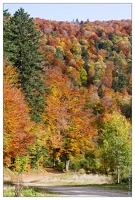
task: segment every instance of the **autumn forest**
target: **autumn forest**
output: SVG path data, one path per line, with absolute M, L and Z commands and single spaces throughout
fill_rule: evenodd
M 4 151 L 4 167 L 19 172 L 48 167 L 53 167 L 59 170 L 64 171 L 72 170 L 77 171 L 82 168 L 91 173 L 110 174 L 117 177 L 119 172 L 121 179 L 127 178 L 131 172 L 132 158 L 132 97 L 132 24 L 131 20 L 124 20 L 98 21 L 91 22 L 88 18 L 86 22 L 77 20 L 72 22 L 64 21 L 54 21 L 37 18 L 32 18 L 21 7 L 12 17 L 7 9 L 3 13 L 4 63 L 3 69 L 4 85 Z

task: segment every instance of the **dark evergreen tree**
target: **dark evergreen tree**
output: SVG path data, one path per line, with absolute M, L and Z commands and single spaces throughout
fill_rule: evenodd
M 119 75 L 118 73 L 118 76 L 114 78 L 113 82 L 112 87 L 115 91 L 120 91 L 121 88 L 127 88 L 127 78 L 125 74 L 124 73 L 120 73 Z
M 39 52 L 39 43 L 41 36 L 40 32 L 36 29 L 35 25 L 32 18 L 30 18 L 28 13 L 25 13 L 24 9 L 21 8 L 17 11 L 16 11 L 14 15 L 8 22 L 4 23 L 4 54 L 11 62 L 17 69 L 19 73 L 19 80 L 21 84 L 21 88 L 23 88 L 25 95 L 26 98 L 31 108 L 31 119 L 35 121 L 39 121 L 43 118 L 41 118 L 41 113 L 43 112 L 45 104 L 45 100 L 44 96 L 46 89 L 43 81 L 41 77 L 45 77 L 43 74 L 45 73 L 44 69 L 42 65 L 43 57 Z
M 11 44 L 7 44 L 10 43 L 10 41 L 8 37 L 7 33 L 10 32 L 10 28 L 9 23 L 10 25 L 9 20 L 10 22 L 10 16 L 11 16 L 9 12 L 8 13 L 8 9 L 7 9 L 3 11 L 3 26 L 4 38 L 4 42 L 3 40 L 4 44 L 4 48 L 5 52 L 4 50 L 4 54 L 5 56 L 6 52 L 7 47 Z
M 3 19 L 6 20 L 4 19 L 10 17 L 11 14 L 8 12 L 8 9 L 7 9 L 3 11 Z

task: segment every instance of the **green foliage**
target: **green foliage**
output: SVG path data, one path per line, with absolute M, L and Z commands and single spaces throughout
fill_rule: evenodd
M 42 66 L 41 68 L 41 63 L 43 59 L 43 58 L 39 52 L 39 48 L 38 44 L 41 37 L 40 33 L 39 32 L 36 28 L 33 21 L 29 16 L 21 7 L 8 22 L 8 23 L 4 24 L 4 53 L 9 59 L 16 68 L 19 73 L 19 80 L 24 91 L 26 99 L 27 99 L 32 110 L 31 109 L 32 120 L 36 121 L 40 121 L 41 119 L 41 113 L 42 113 L 44 109 L 45 101 L 43 94 L 45 93 L 45 86 L 42 80 L 41 79 L 41 73 L 44 73 Z
M 56 38 L 57 37 L 57 33 L 54 31 L 52 31 L 51 34 L 53 38 Z
M 89 47 L 85 46 L 82 48 L 82 57 L 86 57 L 88 55 L 88 51 L 87 48 Z
M 125 74 L 121 73 L 119 74 L 118 75 L 118 76 L 114 78 L 112 86 L 115 91 L 119 91 L 123 88 L 127 88 L 128 83 L 127 82 L 127 76 Z
M 107 119 L 104 123 L 104 125 L 102 129 L 102 136 L 101 151 L 102 155 L 101 157 L 106 171 L 113 171 L 111 172 L 118 170 L 119 167 L 122 172 L 122 170 L 126 170 L 129 171 L 131 167 L 131 151 L 132 153 L 131 144 L 131 127 L 130 123 L 126 120 L 126 118 L 119 114 L 115 113 L 113 113 L 112 117 Z
M 25 156 L 18 156 L 15 160 L 14 167 L 15 171 L 19 172 L 19 173 L 27 171 L 27 167 L 30 162 L 29 156 L 27 155 L 23 155 Z
M 58 195 L 49 190 L 45 190 L 41 188 L 35 187 L 23 187 L 21 193 L 20 197 L 43 197 L 50 196 L 48 197 L 56 196 Z M 3 196 L 6 197 L 13 197 L 15 196 L 15 192 L 14 189 L 10 188 L 12 189 L 8 188 L 10 189 L 4 189 L 4 193 Z
M 120 104 L 122 113 L 126 118 L 132 119 L 132 99 L 130 98 L 123 98 Z
M 57 163 L 55 169 L 60 170 L 58 171 L 63 171 L 65 168 L 65 163 L 60 161 L 60 162 Z
M 81 170 L 80 163 L 79 161 L 73 161 L 75 162 L 71 162 L 69 169 L 73 170 L 74 171 L 78 171 L 80 168 Z
M 88 161 L 84 158 L 80 158 L 80 160 L 76 159 L 72 160 L 70 165 L 69 168 L 71 170 L 75 171 L 79 171 L 81 169 L 87 170 L 88 168 Z
M 98 160 L 98 159 L 91 157 L 91 155 L 89 155 L 89 157 L 87 152 L 86 158 L 79 160 L 77 160 L 71 161 L 70 167 L 69 169 L 76 171 L 78 171 L 82 169 L 84 169 L 87 174 L 87 172 L 94 173 L 98 172 L 99 169 L 101 164 L 100 163 Z
M 7 9 L 3 11 L 3 20 L 4 22 L 8 20 L 11 14 L 7 11 L 9 10 Z
M 80 74 L 80 78 L 83 86 L 87 86 L 87 74 L 86 70 L 82 67 L 80 68 L 78 69 L 80 70 L 78 70 Z
M 27 197 L 37 197 L 37 193 L 35 188 L 27 188 L 23 189 L 21 193 L 21 197 L 24 197 L 22 196 Z
M 102 37 L 97 44 L 97 48 L 100 49 L 105 49 L 109 52 L 110 52 L 113 45 L 112 41 L 110 40 L 104 40 Z
M 82 53 L 81 49 L 81 45 L 77 42 L 73 42 L 71 51 L 73 54 L 75 59 L 80 59 L 81 57 L 81 53 Z
M 111 32 L 109 35 L 109 40 L 113 40 L 114 36 L 113 32 L 112 34 Z
M 94 77 L 93 83 L 97 86 L 99 86 L 103 77 L 104 77 L 105 73 L 106 66 L 104 62 L 103 61 L 102 56 L 99 55 L 99 57 L 98 61 L 94 63 L 95 76 Z
M 87 40 L 83 39 L 79 39 L 81 40 L 79 41 L 81 45 L 87 45 L 88 44 Z
M 15 195 L 14 189 L 12 189 L 8 190 L 10 189 L 6 190 L 6 188 L 3 192 L 3 196 L 6 197 L 14 197 Z
M 31 157 L 30 161 L 31 165 L 31 168 L 34 169 L 38 169 L 41 164 L 41 167 L 44 163 L 45 158 L 47 158 L 47 153 L 46 149 L 44 145 L 42 146 L 40 139 L 41 138 L 36 138 L 35 144 L 32 146 L 28 148 L 28 152 L 30 153 Z
M 89 151 L 86 152 L 85 157 L 87 161 L 88 165 L 87 163 L 87 166 L 86 170 L 88 170 L 92 172 L 95 172 L 99 170 L 101 166 L 100 160 L 97 158 L 96 157 L 94 153 L 94 152 L 89 150 Z
M 63 60 L 64 59 L 63 55 L 64 57 L 63 49 L 61 47 L 57 47 L 59 48 L 56 48 L 56 54 L 55 55 L 58 59 Z
M 55 56 L 56 52 L 56 48 L 50 45 L 46 45 L 45 49 L 47 50 L 45 51 L 49 51 L 52 52 Z

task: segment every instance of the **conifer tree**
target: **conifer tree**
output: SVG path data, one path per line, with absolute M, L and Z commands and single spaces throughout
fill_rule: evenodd
M 18 72 L 19 72 L 19 80 L 23 89 L 27 101 L 28 101 L 29 105 L 32 109 L 31 110 L 31 119 L 35 121 L 39 121 L 43 118 L 41 118 L 41 114 L 44 110 L 45 102 L 44 94 L 46 90 L 45 86 L 42 79 L 41 80 L 41 75 L 45 73 L 45 72 L 42 66 L 43 57 L 39 51 L 39 41 L 41 37 L 40 33 L 36 28 L 32 18 L 30 18 L 28 13 L 25 13 L 24 9 L 20 8 L 8 21 L 4 22 L 4 54 L 12 64 L 16 67 Z M 5 11 L 4 14 L 5 16 Z

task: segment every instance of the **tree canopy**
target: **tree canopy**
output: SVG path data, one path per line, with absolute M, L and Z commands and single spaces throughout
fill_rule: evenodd
M 29 17 L 29 14 L 25 13 L 25 12 L 21 7 L 8 22 L 6 20 L 6 23 L 4 27 L 4 53 L 7 58 L 8 56 L 8 59 L 16 68 L 19 73 L 19 81 L 21 85 L 21 88 L 24 90 L 25 96 L 31 108 L 31 117 L 36 121 L 42 120 L 41 119 L 41 113 L 42 113 L 44 109 L 45 99 L 44 95 L 45 91 L 45 84 L 42 79 L 41 74 L 44 74 L 44 69 L 42 65 L 43 57 L 39 51 L 39 39 L 41 38 L 41 34 L 36 28 L 34 24 L 33 19 Z
M 82 23 L 77 22 L 59 22 L 37 18 L 33 19 L 21 8 L 12 16 L 8 12 L 8 10 L 4 11 L 4 81 L 4 165 L 19 172 L 24 171 L 28 171 L 32 168 L 43 168 L 47 166 L 54 167 L 60 170 L 77 170 L 81 168 L 96 173 L 101 173 L 112 174 L 117 177 L 117 183 L 129 175 L 127 171 L 131 169 L 132 137 L 131 131 L 132 117 L 132 26 L 131 20 L 121 20 L 99 21 L 91 22 L 88 20 Z

